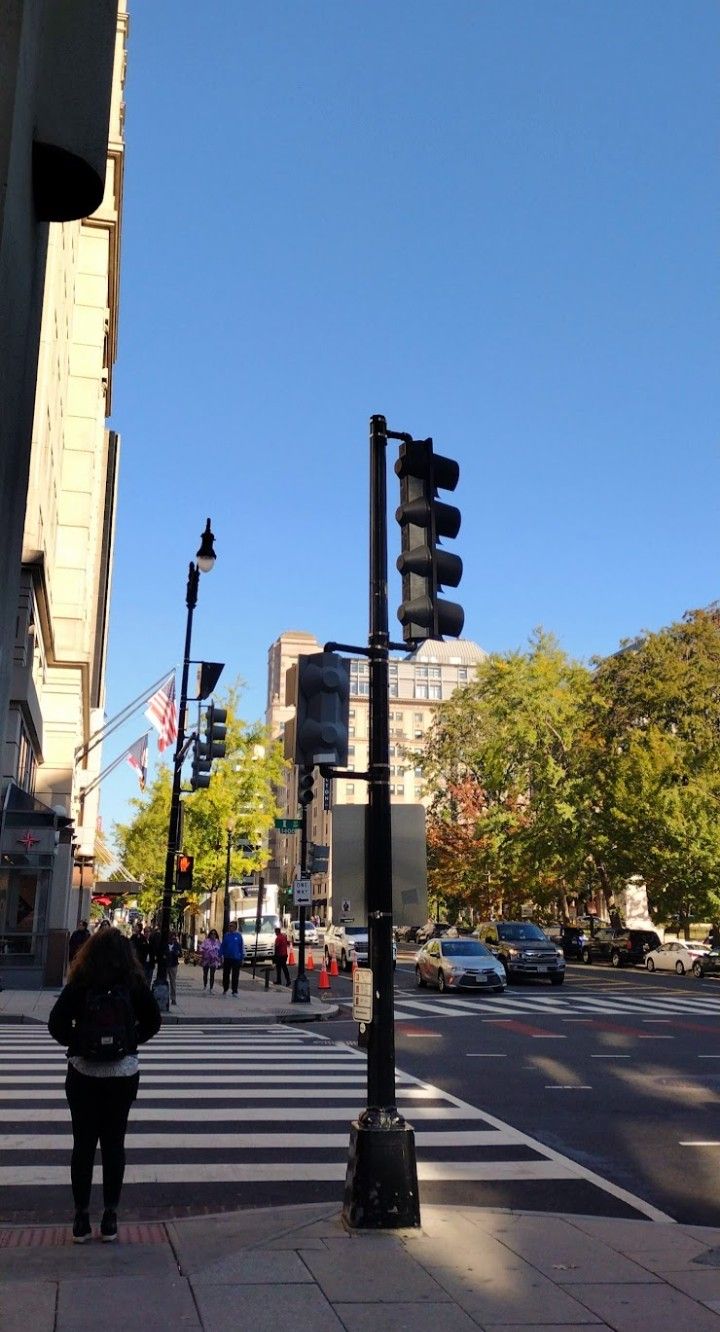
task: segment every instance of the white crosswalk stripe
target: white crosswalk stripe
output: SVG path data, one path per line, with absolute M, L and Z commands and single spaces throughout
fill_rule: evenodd
M 156 1198 L 183 1205 L 201 1202 L 204 1190 L 228 1189 L 235 1205 L 268 1205 L 280 1198 L 297 1201 L 340 1200 L 346 1170 L 350 1120 L 364 1105 L 366 1058 L 362 1052 L 314 1033 L 290 1028 L 193 1028 L 165 1028 L 141 1053 L 141 1093 L 130 1115 L 124 1197 L 152 1185 Z M 661 1218 L 656 1210 L 487 1113 L 402 1071 L 397 1072 L 398 1108 L 415 1127 L 420 1191 L 425 1201 L 468 1202 L 469 1190 L 475 1202 L 565 1211 L 594 1209 L 589 1199 L 603 1193 L 605 1210 Z M 0 1183 L 4 1198 L 34 1198 L 55 1188 L 65 1197 L 69 1186 L 70 1122 L 64 1094 L 65 1058 L 42 1026 L 0 1026 Z
M 423 1016 L 466 1017 L 471 1014 L 484 1018 L 522 1015 L 549 1016 L 635 1015 L 639 1017 L 680 1015 L 687 1017 L 720 1015 L 720 995 L 695 994 L 685 991 L 674 994 L 666 990 L 638 995 L 637 986 L 613 990 L 574 992 L 570 984 L 562 993 L 544 994 L 535 988 L 504 993 L 500 996 L 453 993 L 441 996 L 435 992 L 395 992 L 395 1016 L 400 1020 Z

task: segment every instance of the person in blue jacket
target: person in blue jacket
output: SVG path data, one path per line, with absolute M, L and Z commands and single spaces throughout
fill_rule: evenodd
M 238 930 L 237 922 L 231 922 L 228 930 L 224 935 L 220 949 L 220 955 L 223 961 L 223 994 L 227 994 L 231 981 L 233 995 L 237 996 L 238 988 L 240 967 L 244 959 L 244 941 L 242 935 Z

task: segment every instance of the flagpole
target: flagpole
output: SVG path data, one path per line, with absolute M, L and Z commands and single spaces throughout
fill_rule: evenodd
M 75 766 L 99 744 L 117 729 L 147 702 L 152 695 L 174 673 L 174 668 L 170 669 L 152 685 L 90 736 L 86 744 L 77 748 L 74 755 Z
M 85 786 L 81 786 L 81 798 L 84 800 L 90 792 L 94 790 L 108 775 L 126 759 L 135 745 L 139 744 L 142 739 L 147 739 L 152 732 L 148 730 L 125 750 L 112 762 L 103 769 L 93 780 Z

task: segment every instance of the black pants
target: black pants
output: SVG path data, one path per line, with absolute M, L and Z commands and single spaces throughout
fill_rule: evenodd
M 103 1200 L 105 1208 L 116 1210 L 119 1203 L 125 1169 L 125 1154 L 124 1143 L 129 1111 L 138 1091 L 139 1073 L 129 1077 L 88 1077 L 69 1066 L 66 1081 L 66 1094 L 72 1118 L 73 1146 L 71 1161 L 71 1178 L 73 1197 L 76 1209 L 84 1211 L 89 1209 L 95 1153 L 99 1140 L 102 1154 Z
M 204 988 L 208 988 L 208 975 L 209 977 L 209 987 L 212 991 L 214 985 L 216 966 L 203 965 L 203 984 Z
M 232 993 L 237 995 L 238 989 L 240 966 L 240 961 L 235 959 L 223 959 L 223 992 L 227 993 L 232 976 Z
M 283 973 L 286 985 L 290 986 L 290 976 L 286 957 L 275 957 L 276 978 L 276 984 L 281 985 L 281 972 Z

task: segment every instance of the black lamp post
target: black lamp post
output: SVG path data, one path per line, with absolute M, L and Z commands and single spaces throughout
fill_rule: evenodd
M 230 884 L 232 841 L 234 829 L 234 824 L 228 824 L 227 831 L 226 861 L 225 878 L 225 887 L 223 907 L 222 935 L 223 939 L 229 930 L 230 916 Z
M 191 646 L 193 613 L 197 603 L 199 576 L 212 570 L 215 564 L 214 538 L 209 517 L 194 562 L 190 561 L 186 591 L 187 620 L 178 715 L 178 731 L 173 760 L 173 776 L 162 906 L 157 976 L 153 990 L 159 1006 L 164 1011 L 169 1010 L 169 990 L 167 976 L 167 956 L 176 856 L 179 851 L 181 776 L 186 747 L 185 726 Z

